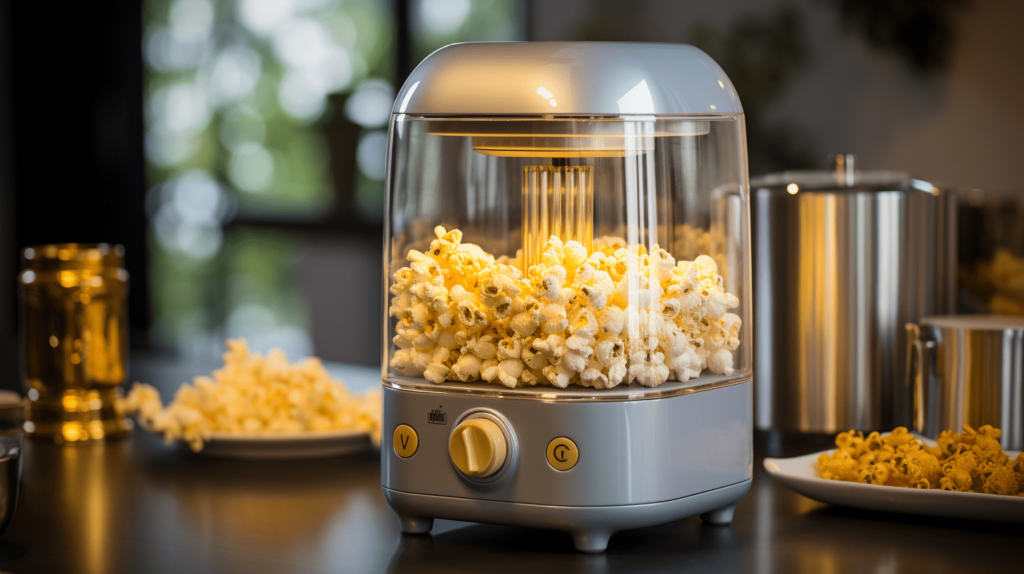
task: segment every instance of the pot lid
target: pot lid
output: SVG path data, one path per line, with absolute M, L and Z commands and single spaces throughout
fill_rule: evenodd
M 923 192 L 938 195 L 940 191 L 938 185 L 932 182 L 911 178 L 906 172 L 888 170 L 864 171 L 855 169 L 855 158 L 853 154 L 836 154 L 834 161 L 835 168 L 831 170 L 793 170 L 753 177 L 750 181 L 751 189 L 784 190 L 793 195 L 801 191 L 829 191 L 834 192 L 847 191 L 870 192 L 892 191 Z

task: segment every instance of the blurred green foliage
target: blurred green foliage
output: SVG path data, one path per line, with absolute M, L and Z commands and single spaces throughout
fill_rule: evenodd
M 224 336 L 244 336 L 285 346 L 294 354 L 312 351 L 305 331 L 310 318 L 295 281 L 297 244 L 292 232 L 273 231 L 275 224 L 294 230 L 316 222 L 381 221 L 384 200 L 383 163 L 388 115 L 393 98 L 396 55 L 394 4 L 379 0 L 145 0 L 144 29 L 146 136 L 152 289 L 155 341 L 189 353 L 218 348 Z M 411 45 L 416 61 L 445 44 L 458 41 L 523 39 L 524 24 L 522 0 L 415 0 L 410 3 Z

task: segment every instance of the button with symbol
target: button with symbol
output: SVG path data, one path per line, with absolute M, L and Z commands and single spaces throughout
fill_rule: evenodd
M 569 439 L 562 436 L 551 441 L 547 447 L 547 459 L 550 465 L 555 469 L 561 471 L 566 471 L 571 469 L 577 464 L 579 456 L 579 452 L 575 443 Z
M 403 424 L 396 426 L 393 437 L 393 442 L 395 451 L 401 458 L 408 458 L 414 455 L 418 448 L 418 436 L 416 432 L 412 427 Z

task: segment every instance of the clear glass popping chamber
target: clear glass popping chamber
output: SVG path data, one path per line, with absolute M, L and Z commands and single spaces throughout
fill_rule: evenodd
M 746 150 L 743 113 L 630 114 L 402 114 L 398 104 L 391 118 L 385 240 L 384 384 L 403 388 L 583 400 L 647 398 L 750 380 L 751 373 L 751 307 Z M 545 95 L 543 85 L 537 95 L 551 101 L 558 93 Z

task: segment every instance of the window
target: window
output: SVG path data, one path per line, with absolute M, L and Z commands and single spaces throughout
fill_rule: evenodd
M 395 93 L 396 71 L 455 41 L 523 39 L 525 29 L 522 0 L 423 0 L 391 3 L 368 0 L 147 0 L 144 6 L 145 120 L 154 340 L 192 356 L 215 352 L 225 337 L 246 336 L 255 350 L 281 346 L 293 357 L 312 354 L 309 312 L 296 281 L 295 262 L 302 255 L 299 237 L 311 233 L 381 237 L 387 121 Z M 406 47 L 404 60 L 395 46 Z M 395 18 L 399 10 L 409 17 Z

